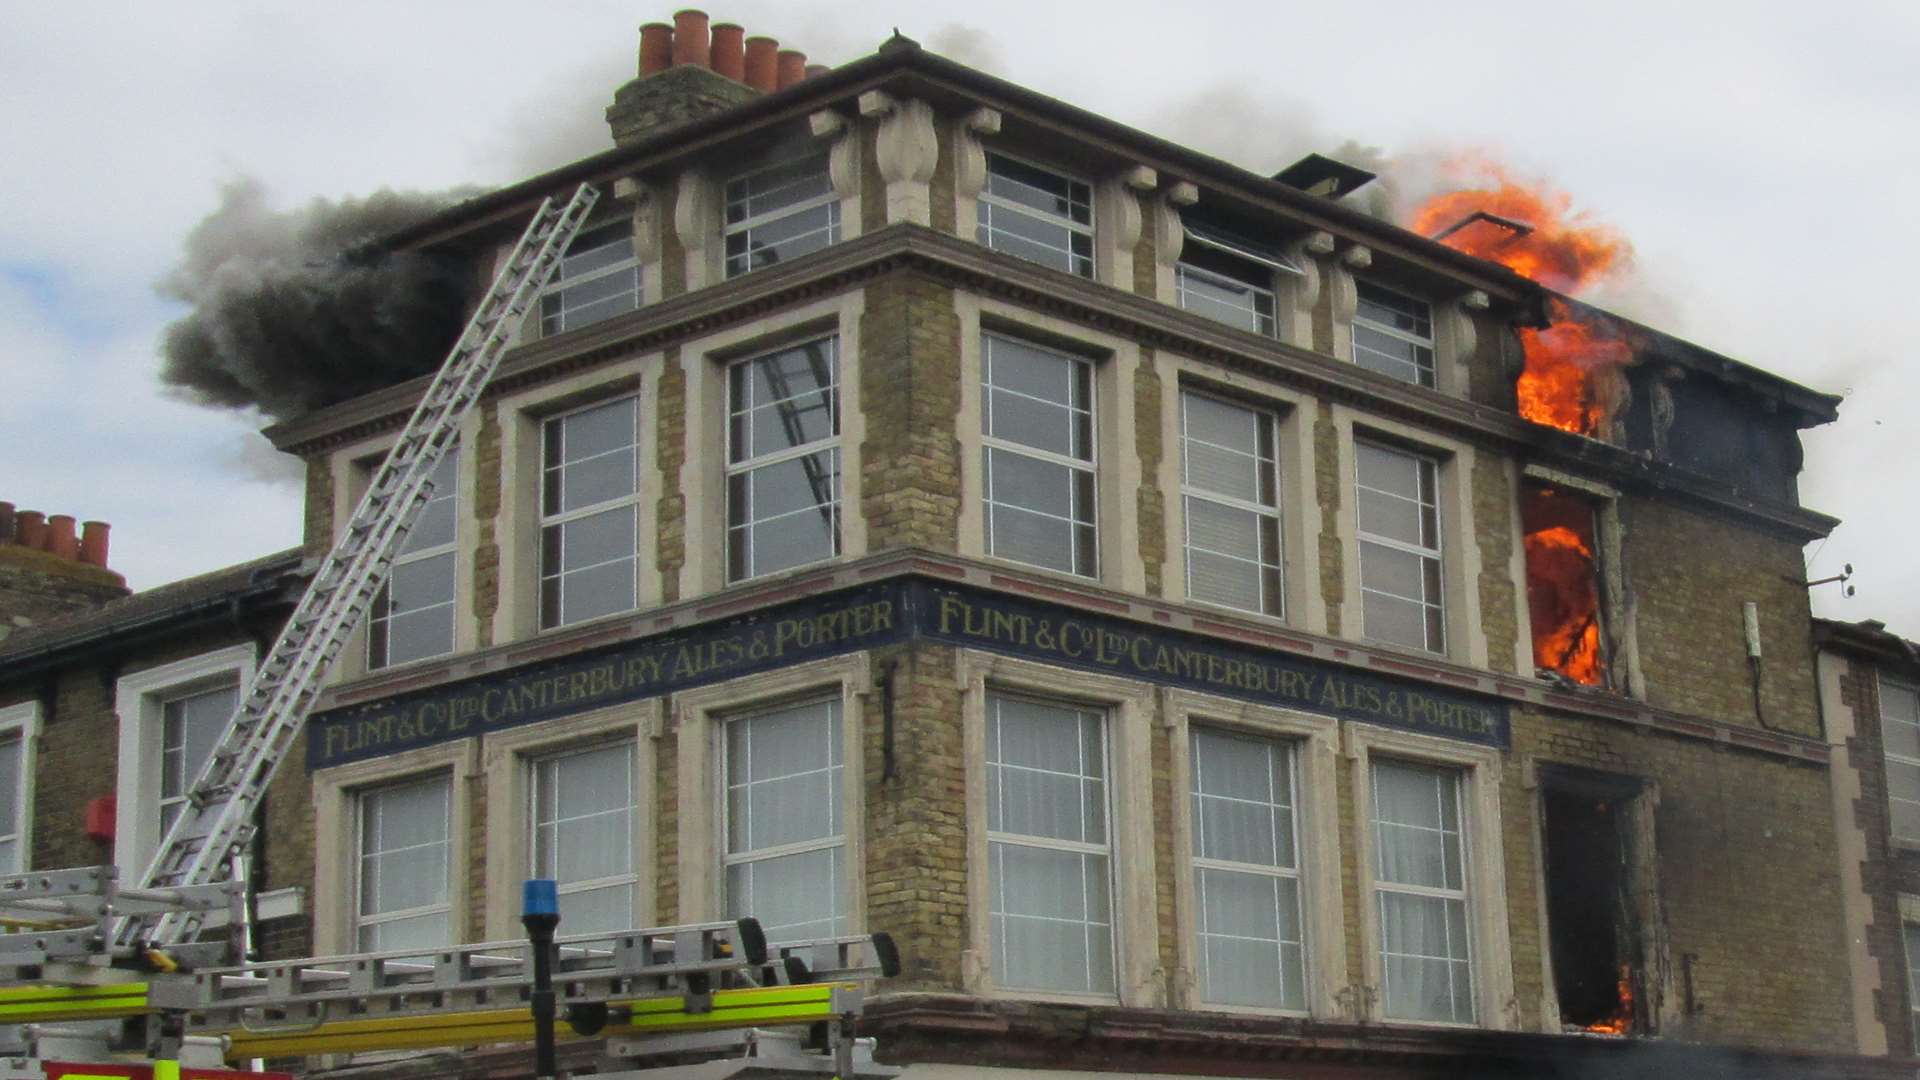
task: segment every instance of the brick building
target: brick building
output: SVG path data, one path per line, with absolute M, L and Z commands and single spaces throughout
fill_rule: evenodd
M 935 56 L 902 38 L 831 72 L 686 12 L 642 31 L 641 75 L 614 96 L 614 150 L 460 205 L 388 241 L 492 272 L 540 200 L 588 180 L 608 193 L 463 435 L 371 621 L 341 663 L 268 812 L 269 880 L 311 886 L 310 923 L 272 946 L 326 953 L 515 936 L 519 880 L 558 877 L 566 930 L 758 916 L 776 938 L 886 929 L 908 958 L 866 1014 L 883 1057 L 918 1077 L 1098 1070 L 1211 1075 L 1895 1075 L 1856 1028 L 1830 770 L 1799 551 L 1834 523 L 1798 502 L 1799 429 L 1831 421 L 1838 401 L 1647 328 L 1612 320 L 1633 351 L 1615 413 L 1589 438 L 1518 416 L 1519 337 L 1565 301 L 1505 269 L 1383 222 L 1340 201 L 1366 175 L 1320 158 L 1262 177 Z M 308 463 L 307 553 L 323 552 L 423 387 L 416 379 L 278 424 L 268 436 Z M 511 1073 L 519 1056 L 449 1058 L 448 1071 Z

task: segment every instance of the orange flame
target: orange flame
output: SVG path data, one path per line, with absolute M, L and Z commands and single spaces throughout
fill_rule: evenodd
M 1449 172 L 1475 175 L 1478 184 L 1434 195 L 1414 211 L 1409 228 L 1424 235 L 1436 235 L 1480 210 L 1533 226 L 1525 235 L 1483 220 L 1446 236 L 1443 242 L 1466 253 L 1497 262 L 1558 292 L 1575 293 L 1624 269 L 1631 262 L 1631 246 L 1612 229 L 1572 210 L 1571 196 L 1540 185 L 1528 186 L 1496 163 L 1477 157 L 1462 157 L 1449 163 Z M 1591 437 L 1601 437 L 1624 397 L 1624 381 L 1617 369 L 1633 360 L 1630 347 L 1556 299 L 1551 314 L 1553 325 L 1544 331 L 1522 330 L 1526 367 L 1517 385 L 1520 415 L 1535 422 Z
M 1523 542 L 1535 665 L 1557 672 L 1582 685 L 1602 686 L 1604 678 L 1599 619 L 1599 597 L 1593 545 L 1592 510 L 1579 499 L 1548 490 L 1529 490 L 1522 500 Z
M 1632 988 L 1630 967 L 1622 964 L 1617 984 L 1617 995 L 1618 1003 L 1612 1016 L 1586 1026 L 1585 1031 L 1604 1034 L 1627 1034 L 1632 1030 L 1634 997 Z

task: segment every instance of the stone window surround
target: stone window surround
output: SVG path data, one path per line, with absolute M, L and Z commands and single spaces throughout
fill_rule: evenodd
M 230 646 L 122 676 L 115 682 L 115 711 L 118 718 L 115 843 L 113 860 L 128 880 L 142 879 L 163 838 L 160 828 L 160 762 L 165 701 L 181 695 L 233 683 L 243 689 L 254 674 L 258 648 L 250 643 Z
M 414 663 L 426 664 L 479 647 L 471 617 L 474 540 L 478 529 L 473 513 L 477 474 L 473 454 L 462 452 L 456 467 L 456 526 L 454 580 L 454 646 L 451 653 L 376 669 L 369 668 L 367 636 L 372 614 L 371 604 L 330 671 L 328 684 L 343 683 L 367 675 L 402 670 Z M 398 433 L 387 433 L 358 441 L 332 451 L 328 459 L 332 497 L 333 544 L 338 542 L 374 473 L 395 442 Z M 464 419 L 454 445 L 457 449 L 477 446 L 481 410 L 474 410 Z
M 1353 802 L 1355 885 L 1359 903 L 1362 965 L 1349 1005 L 1355 1020 L 1412 1027 L 1513 1029 L 1518 1027 L 1509 937 L 1500 798 L 1502 753 L 1493 748 L 1356 723 L 1344 723 L 1343 728 L 1344 755 L 1348 759 Z M 1460 768 L 1465 792 L 1464 844 L 1476 1022 L 1471 1025 L 1386 1018 L 1379 989 L 1383 980 L 1373 865 L 1371 759 L 1376 755 L 1417 764 Z
M 864 770 L 865 705 L 873 685 L 869 653 L 857 652 L 730 680 L 674 694 L 669 716 L 676 738 L 678 889 L 680 923 L 710 921 L 724 918 L 724 876 L 720 871 L 724 842 L 722 831 L 725 793 L 718 784 L 723 756 L 723 726 L 727 717 L 825 696 L 837 690 L 841 706 L 844 773 L 842 813 L 845 831 L 848 933 L 864 933 L 866 921 Z
M 1139 552 L 1137 497 L 1142 480 L 1135 440 L 1134 378 L 1140 363 L 1140 346 L 1126 339 L 1087 330 L 1075 324 L 963 292 L 954 294 L 960 326 L 961 395 L 956 424 L 961 457 L 961 497 L 958 545 L 960 554 L 1082 584 L 1090 581 L 1144 595 L 1145 575 Z M 989 556 L 986 551 L 981 420 L 983 334 L 990 332 L 1025 338 L 1047 347 L 1074 353 L 1092 360 L 1096 459 L 1096 539 L 1100 576 L 1095 579 Z
M 16 786 L 17 814 L 15 842 L 19 857 L 19 871 L 32 870 L 35 781 L 40 738 L 44 722 L 39 701 L 28 701 L 0 709 L 0 739 L 16 737 L 20 740 L 19 773 Z
M 994 986 L 991 968 L 989 853 L 987 838 L 986 771 L 986 701 L 990 687 L 1100 709 L 1106 716 L 1112 811 L 1108 841 L 1112 852 L 1113 924 L 1117 1001 L 1125 1007 L 1163 1007 L 1165 973 L 1160 969 L 1153 822 L 1151 748 L 1157 691 L 1149 684 L 1057 667 L 970 649 L 957 651 L 966 778 L 968 946 L 962 957 L 962 979 L 967 992 L 986 997 L 1078 1003 L 1115 1003 L 1115 996 L 1004 989 Z
M 498 606 L 492 618 L 494 642 L 527 640 L 539 634 L 571 631 L 592 621 L 539 630 L 541 472 L 543 447 L 542 426 L 547 417 L 637 393 L 639 397 L 636 593 L 636 611 L 660 604 L 660 587 L 656 567 L 657 504 L 664 487 L 657 465 L 657 420 L 652 406 L 658 399 L 658 385 L 663 366 L 657 353 L 625 358 L 582 374 L 503 397 L 497 402 L 501 431 L 498 515 L 494 532 L 499 549 Z M 482 404 L 468 419 L 472 437 L 464 444 L 476 446 Z M 477 643 L 456 634 L 460 649 L 472 649 Z M 462 593 L 472 589 L 472 574 L 464 571 Z M 463 473 L 471 471 L 478 485 L 477 463 L 471 470 L 463 459 Z M 628 612 L 605 615 L 608 620 L 630 616 Z
M 531 764 L 547 754 L 591 748 L 632 737 L 635 747 L 634 773 L 636 812 L 632 835 L 635 875 L 635 926 L 651 926 L 655 920 L 655 855 L 657 751 L 665 713 L 664 698 L 618 704 L 548 722 L 528 724 L 483 735 L 481 756 L 488 795 L 485 814 L 486 892 L 482 914 L 482 932 L 487 940 L 504 940 L 521 935 L 519 900 L 521 883 L 531 875 Z
M 1170 781 L 1175 888 L 1176 954 L 1179 966 L 1170 981 L 1174 1007 L 1267 1015 L 1301 1015 L 1290 1011 L 1202 1002 L 1196 984 L 1198 965 L 1193 872 L 1190 728 L 1195 725 L 1290 742 L 1296 747 L 1295 811 L 1298 821 L 1302 921 L 1305 931 L 1306 993 L 1309 1016 L 1325 1019 L 1343 1018 L 1339 994 L 1348 982 L 1342 887 L 1337 781 L 1340 723 L 1333 717 L 1276 708 L 1184 690 L 1165 690 L 1162 721 L 1171 751 Z
M 479 739 L 466 738 L 316 771 L 311 777 L 315 815 L 315 852 L 312 913 L 315 955 L 334 955 L 357 951 L 358 794 L 366 789 L 437 773 L 450 773 L 449 935 L 454 943 L 471 940 L 469 872 L 475 841 L 470 811 L 472 782 L 481 775 Z
M 1162 380 L 1162 452 L 1157 485 L 1164 498 L 1168 550 L 1161 576 L 1168 600 L 1214 607 L 1188 597 L 1185 552 L 1185 501 L 1181 494 L 1181 392 L 1189 390 L 1268 411 L 1275 418 L 1284 606 L 1284 619 L 1239 608 L 1218 608 L 1236 615 L 1323 634 L 1327 632 L 1326 604 L 1320 586 L 1319 553 L 1322 513 L 1315 491 L 1313 422 L 1318 405 L 1310 395 L 1181 356 L 1169 354 L 1160 357 Z
M 1482 566 L 1470 487 L 1477 452 L 1473 446 L 1435 433 L 1357 411 L 1336 402 L 1332 409 L 1338 444 L 1339 507 L 1335 518 L 1343 552 L 1342 636 L 1412 657 L 1439 658 L 1482 669 L 1488 666 L 1488 641 L 1480 610 L 1479 583 Z M 1360 576 L 1355 441 L 1377 440 L 1390 447 L 1429 456 L 1437 464 L 1446 651 L 1444 655 L 1365 638 Z M 1516 582 L 1524 606 L 1524 570 Z M 1514 543 L 1518 553 L 1517 512 Z M 1527 625 L 1523 610 L 1520 626 Z
M 837 336 L 841 472 L 840 554 L 833 558 L 751 578 L 735 584 L 759 586 L 790 574 L 813 572 L 823 565 L 859 558 L 867 553 L 866 523 L 862 503 L 862 453 L 866 432 L 860 373 L 860 332 L 865 303 L 865 293 L 857 289 L 723 331 L 683 345 L 680 361 L 686 373 L 685 439 L 687 448 L 680 477 L 660 477 L 661 489 L 686 493 L 685 558 L 679 573 L 679 596 L 686 599 L 726 589 L 726 431 L 729 404 L 726 368 L 730 363 L 819 337 Z M 649 517 L 643 519 L 643 535 L 651 536 L 657 525 Z M 649 439 L 647 475 L 657 473 Z M 642 607 L 659 602 L 643 593 Z M 642 552 L 645 565 L 651 565 L 650 552 Z
M 1357 310 L 1356 276 L 1380 282 L 1380 286 L 1430 305 L 1432 315 L 1435 386 L 1425 389 L 1413 383 L 1402 384 L 1457 397 L 1466 397 L 1470 388 L 1470 367 L 1477 338 L 1472 312 L 1485 310 L 1491 302 L 1484 292 L 1468 290 L 1448 299 L 1430 287 L 1410 286 L 1402 280 L 1369 274 L 1374 262 L 1371 249 L 1359 244 L 1347 244 L 1327 263 L 1326 282 L 1332 300 L 1332 357 L 1347 363 L 1353 363 L 1353 327 Z

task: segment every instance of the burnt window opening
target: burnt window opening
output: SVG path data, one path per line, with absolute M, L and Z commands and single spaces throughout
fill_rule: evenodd
M 1520 503 L 1533 654 L 1536 668 L 1586 686 L 1608 686 L 1600 568 L 1595 509 L 1591 499 L 1546 485 L 1529 484 L 1522 487 Z
M 1649 1034 L 1652 1017 L 1646 975 L 1654 958 L 1651 817 L 1650 797 L 1640 780 L 1561 766 L 1542 766 L 1540 791 L 1550 958 L 1560 1021 L 1564 1030 L 1611 1034 Z

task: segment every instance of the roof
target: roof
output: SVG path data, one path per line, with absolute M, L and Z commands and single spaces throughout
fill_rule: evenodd
M 118 649 L 202 621 L 296 600 L 301 585 L 302 549 L 295 548 L 133 594 L 94 609 L 17 632 L 0 643 L 0 680 L 17 677 L 105 647 Z
M 1813 637 L 1817 646 L 1860 654 L 1920 671 L 1920 643 L 1902 637 L 1887 630 L 1884 622 L 1871 619 L 1849 622 L 1817 618 L 1813 622 Z

